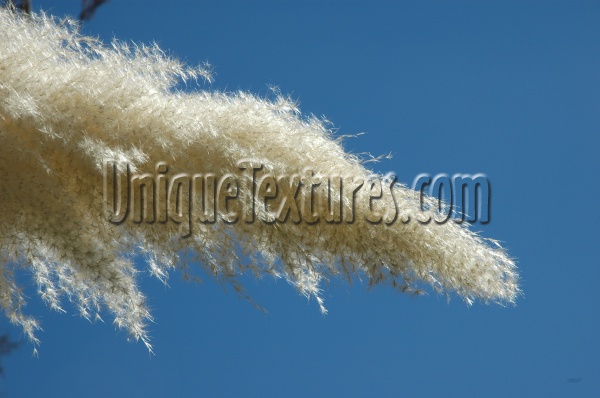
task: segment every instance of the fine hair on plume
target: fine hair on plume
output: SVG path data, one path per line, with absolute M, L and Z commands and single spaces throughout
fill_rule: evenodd
M 165 282 L 171 270 L 193 271 L 191 267 L 201 267 L 206 274 L 246 295 L 238 279 L 244 272 L 286 279 L 305 296 L 314 298 L 325 313 L 321 292 L 323 282 L 333 278 L 360 279 L 372 284 L 386 284 L 408 293 L 420 293 L 425 287 L 446 295 L 454 292 L 469 304 L 476 300 L 505 304 L 514 302 L 519 293 L 516 265 L 497 242 L 480 237 L 461 223 L 403 222 L 417 219 L 423 212 L 419 196 L 415 192 L 367 169 L 363 160 L 346 152 L 325 121 L 302 115 L 293 101 L 277 93 L 270 98 L 261 98 L 245 92 L 229 93 L 202 90 L 185 92 L 174 89 L 178 82 L 211 77 L 205 68 L 188 68 L 156 47 L 115 42 L 107 45 L 78 33 L 75 22 L 59 21 L 44 14 L 23 15 L 0 8 L 0 306 L 11 322 L 21 326 L 28 337 L 36 343 L 37 320 L 24 313 L 25 296 L 16 278 L 22 268 L 32 275 L 42 299 L 52 308 L 61 311 L 65 299 L 75 304 L 82 316 L 92 319 L 107 308 L 118 326 L 150 347 L 146 326 L 151 317 L 138 284 L 138 273 L 145 269 Z M 106 186 L 118 187 L 115 176 L 167 173 L 159 164 L 168 166 L 168 176 L 180 176 L 176 202 L 170 203 L 168 186 L 165 195 L 173 220 L 143 219 L 112 222 L 107 217 Z M 235 222 L 219 211 L 214 222 L 193 222 L 189 231 L 181 232 L 181 200 L 192 187 L 194 173 L 241 176 L 240 184 L 224 183 L 225 209 L 236 209 L 236 202 L 251 203 L 254 214 L 241 207 Z M 278 206 L 265 175 L 291 189 L 296 175 L 303 180 L 314 177 L 331 191 L 342 190 L 348 181 L 355 194 L 312 201 L 300 209 L 302 217 L 330 213 L 334 206 L 354 209 L 354 219 L 298 220 L 291 211 L 276 221 L 269 212 Z M 257 184 L 242 184 L 250 166 L 239 166 L 245 159 L 256 166 Z M 124 188 L 108 194 L 112 206 L 131 192 Z M 156 176 L 145 201 L 158 197 L 160 182 Z M 373 190 L 386 189 L 385 200 L 373 201 Z M 383 216 L 379 223 L 363 216 L 374 212 Z M 433 205 L 424 210 L 435 219 L 440 216 Z M 107 177 L 107 162 L 121 173 Z

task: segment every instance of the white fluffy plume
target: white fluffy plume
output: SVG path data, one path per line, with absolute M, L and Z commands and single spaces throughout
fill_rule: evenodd
M 38 15 L 25 17 L 0 9 L 0 305 L 13 324 L 19 324 L 34 341 L 35 319 L 23 314 L 24 296 L 14 277 L 24 267 L 32 274 L 42 298 L 58 311 L 65 298 L 76 304 L 84 316 L 91 317 L 107 307 L 120 327 L 147 343 L 146 324 L 150 316 L 136 282 L 134 255 L 142 256 L 146 268 L 161 279 L 171 270 L 189 264 L 203 268 L 207 274 L 242 291 L 236 277 L 245 272 L 286 278 L 304 294 L 323 304 L 319 294 L 321 282 L 335 276 L 362 278 L 373 284 L 387 284 L 409 292 L 418 292 L 422 283 L 439 292 L 455 292 L 469 303 L 474 299 L 502 303 L 512 303 L 518 293 L 516 266 L 500 247 L 454 222 L 425 224 L 401 221 L 422 214 L 418 197 L 410 190 L 397 185 L 388 192 L 388 200 L 369 201 L 370 190 L 356 190 L 354 223 L 296 220 L 292 210 L 286 220 L 269 220 L 269 212 L 281 205 L 276 197 L 267 205 L 255 198 L 255 222 L 247 222 L 243 211 L 239 222 L 229 223 L 221 213 L 213 224 L 194 221 L 187 237 L 176 218 L 168 222 L 127 221 L 119 224 L 108 222 L 104 206 L 104 162 L 110 160 L 123 169 L 129 164 L 132 173 L 157 173 L 156 163 L 166 162 L 169 177 L 182 173 L 206 173 L 244 175 L 238 164 L 246 158 L 262 165 L 261 175 L 292 176 L 310 166 L 317 180 L 325 176 L 340 176 L 367 186 L 376 180 L 358 159 L 346 153 L 321 120 L 303 118 L 290 100 L 277 96 L 269 101 L 246 93 L 178 92 L 173 87 L 177 82 L 206 74 L 202 69 L 191 70 L 164 55 L 157 47 L 131 46 L 116 42 L 109 47 L 78 34 L 74 25 Z M 240 184 L 237 205 L 252 194 L 252 185 Z M 318 200 L 310 213 L 325 214 L 330 204 Z M 372 211 L 379 211 L 385 219 L 377 224 L 364 219 Z M 353 202 L 344 195 L 341 204 L 347 208 Z M 391 207 L 399 212 L 392 222 Z M 342 188 L 332 179 L 332 190 Z

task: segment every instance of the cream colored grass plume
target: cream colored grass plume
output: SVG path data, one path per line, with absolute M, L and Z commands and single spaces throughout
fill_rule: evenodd
M 357 157 L 347 154 L 322 120 L 302 117 L 293 102 L 276 94 L 269 100 L 246 93 L 182 92 L 173 89 L 179 81 L 208 76 L 204 70 L 188 68 L 166 56 L 156 46 L 144 47 L 115 42 L 108 46 L 78 34 L 74 24 L 39 15 L 27 17 L 0 10 L 0 303 L 7 317 L 35 341 L 36 320 L 24 314 L 25 297 L 14 278 L 21 268 L 32 274 L 43 301 L 58 311 L 66 298 L 75 304 L 84 317 L 95 317 L 106 307 L 113 315 L 117 325 L 148 344 L 146 325 L 151 318 L 138 285 L 134 255 L 144 257 L 143 267 L 163 280 L 172 269 L 185 268 L 184 260 L 243 293 L 237 279 L 244 272 L 285 278 L 308 297 L 315 297 L 324 312 L 319 289 L 323 281 L 335 277 L 366 279 L 370 284 L 387 284 L 408 292 L 417 292 L 428 283 L 436 292 L 455 292 L 469 303 L 474 299 L 502 303 L 513 302 L 518 292 L 516 267 L 500 246 L 482 238 L 455 222 L 422 224 L 414 220 L 422 216 L 416 193 L 398 184 L 390 189 L 391 181 L 384 176 L 373 176 Z M 188 228 L 182 220 L 187 203 L 169 201 L 171 219 L 165 223 L 159 210 L 153 222 L 151 208 L 140 223 L 133 209 L 123 223 L 110 223 L 107 218 L 120 216 L 111 203 L 120 199 L 105 193 L 105 186 L 116 188 L 106 161 L 115 162 L 123 194 L 127 192 L 124 177 L 127 166 L 131 174 L 148 173 L 156 180 L 155 197 L 148 193 L 146 205 L 162 206 L 159 175 L 182 183 L 166 194 L 180 201 L 209 181 L 188 176 L 197 173 L 242 176 L 239 185 L 224 183 L 223 194 L 240 195 L 217 205 L 217 209 L 240 210 L 238 223 L 227 222 L 231 214 L 218 212 L 216 223 L 200 222 L 196 211 Z M 331 182 L 331 190 L 356 190 L 354 199 L 346 194 L 324 200 L 302 201 L 299 213 L 292 207 L 275 220 L 286 190 L 294 189 L 295 173 L 301 176 L 302 193 L 310 186 L 307 167 L 314 171 L 314 180 L 323 182 L 309 189 L 322 190 Z M 239 168 L 243 159 L 251 159 L 261 170 Z M 265 201 L 277 184 L 282 195 Z M 378 200 L 368 199 L 380 189 L 389 191 Z M 254 172 L 257 176 L 256 186 L 243 182 Z M 368 222 L 365 217 L 376 217 L 381 212 L 382 223 Z M 193 197 L 192 210 L 203 200 Z M 339 204 L 343 205 L 342 213 L 331 212 Z M 280 178 L 263 180 L 268 173 Z M 322 216 L 313 224 L 311 216 Z

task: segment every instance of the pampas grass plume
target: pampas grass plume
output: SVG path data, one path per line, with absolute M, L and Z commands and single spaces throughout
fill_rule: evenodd
M 141 265 L 163 281 L 171 270 L 191 264 L 244 295 L 238 277 L 245 272 L 284 278 L 307 297 L 315 297 L 324 312 L 321 284 L 332 277 L 361 278 L 372 284 L 387 284 L 406 292 L 419 292 L 425 284 L 440 292 L 455 292 L 469 303 L 478 298 L 484 302 L 513 303 L 518 292 L 516 265 L 500 246 L 475 234 L 455 222 L 422 224 L 417 222 L 369 223 L 361 217 L 369 203 L 369 193 L 363 188 L 356 193 L 355 223 L 303 222 L 244 222 L 194 223 L 190 236 L 182 236 L 181 225 L 175 222 L 110 223 L 107 219 L 103 199 L 105 165 L 108 158 L 121 170 L 130 167 L 132 173 L 156 173 L 156 164 L 164 161 L 170 176 L 182 173 L 240 174 L 239 162 L 246 158 L 263 165 L 262 173 L 289 177 L 310 167 L 318 176 L 350 176 L 367 184 L 375 178 L 358 158 L 345 152 L 324 121 L 302 116 L 293 101 L 278 94 L 269 100 L 246 93 L 183 92 L 173 89 L 177 82 L 209 77 L 207 70 L 187 68 L 154 46 L 130 45 L 116 41 L 107 46 L 94 39 L 80 35 L 74 22 L 58 21 L 43 14 L 26 17 L 0 9 L 0 307 L 34 342 L 38 323 L 23 312 L 26 297 L 14 278 L 20 269 L 28 268 L 45 303 L 61 312 L 65 298 L 75 304 L 82 316 L 91 319 L 107 308 L 117 325 L 148 345 L 147 323 L 151 318 L 137 283 Z M 418 198 L 412 190 L 396 185 L 391 189 L 400 217 L 416 219 L 421 211 Z M 268 219 L 269 208 L 256 203 L 257 218 Z M 383 214 L 395 202 L 376 204 Z M 248 197 L 250 187 L 239 186 L 240 197 Z M 314 210 L 322 212 L 325 204 L 319 201 Z M 135 265 L 134 256 L 145 260 Z

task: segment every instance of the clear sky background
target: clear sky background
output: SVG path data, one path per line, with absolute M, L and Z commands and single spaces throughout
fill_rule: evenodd
M 32 287 L 27 312 L 38 315 L 43 328 L 39 358 L 31 358 L 32 346 L 27 343 L 1 361 L 6 373 L 0 380 L 0 392 L 7 397 L 205 396 L 210 397 L 384 397 L 395 396 L 526 397 L 600 397 L 600 269 L 598 265 L 600 109 L 600 2 L 486 1 L 458 2 L 323 2 L 139 1 L 111 0 L 81 29 L 108 42 L 112 37 L 139 42 L 156 41 L 165 50 L 193 65 L 207 60 L 215 68 L 216 82 L 198 86 L 198 90 L 245 90 L 266 96 L 270 84 L 299 100 L 302 113 L 328 117 L 342 134 L 367 133 L 345 141 L 348 152 L 392 153 L 395 157 L 372 166 L 378 173 L 393 171 L 407 185 L 420 173 L 486 173 L 492 184 L 492 223 L 472 226 L 485 236 L 501 240 L 517 260 L 524 294 L 513 308 L 477 303 L 470 308 L 456 295 L 449 301 L 433 292 L 418 298 L 401 295 L 387 288 L 335 281 L 324 292 L 329 315 L 322 316 L 315 301 L 309 302 L 284 281 L 243 279 L 252 297 L 269 311 L 268 316 L 206 278 L 203 284 L 186 283 L 174 272 L 168 288 L 145 274 L 140 279 L 156 321 L 150 328 L 156 355 L 151 357 L 142 343 L 128 342 L 105 315 L 106 323 L 92 324 L 74 314 L 57 314 L 44 307 Z M 34 0 L 34 4 L 61 16 L 78 13 L 80 1 Z M 0 327 L 18 339 L 20 331 L 1 319 Z

